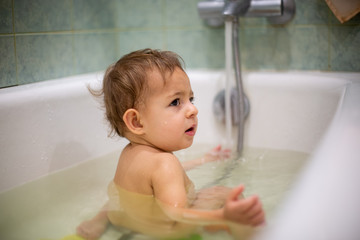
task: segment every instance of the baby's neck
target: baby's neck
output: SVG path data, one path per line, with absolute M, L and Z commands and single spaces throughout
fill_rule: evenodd
M 145 150 L 152 151 L 160 153 L 166 152 L 168 153 L 172 153 L 171 151 L 167 151 L 156 146 L 152 144 L 145 141 L 144 142 L 130 141 L 129 145 L 128 145 L 129 147 L 134 149 L 135 148 L 143 148 Z

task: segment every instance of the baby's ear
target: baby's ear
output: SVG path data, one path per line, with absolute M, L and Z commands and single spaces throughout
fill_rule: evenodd
M 143 126 L 140 121 L 140 116 L 139 112 L 135 109 L 131 108 L 126 111 L 123 116 L 123 120 L 125 123 L 128 129 L 133 133 L 137 135 L 139 135 L 143 134 Z

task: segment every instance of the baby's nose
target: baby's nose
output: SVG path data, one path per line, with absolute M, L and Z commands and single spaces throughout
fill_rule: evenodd
M 187 112 L 187 116 L 188 118 L 196 116 L 198 113 L 198 109 L 191 103 L 190 105 L 189 103 L 189 108 Z

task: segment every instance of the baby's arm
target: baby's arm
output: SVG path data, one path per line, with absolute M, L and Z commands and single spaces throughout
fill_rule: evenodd
M 169 205 L 184 208 L 182 207 L 187 207 L 187 193 L 185 188 L 186 184 L 187 177 L 180 163 L 177 158 L 173 155 L 165 154 L 160 157 L 162 158 L 156 168 L 152 175 L 152 183 L 151 183 L 154 193 L 154 197 L 161 202 Z
M 214 148 L 203 156 L 203 157 L 192 160 L 189 160 L 182 163 L 183 167 L 185 170 L 186 171 L 206 163 L 221 160 L 223 160 L 230 157 L 231 153 L 231 150 L 229 149 L 222 149 L 221 145 L 218 145 L 218 146 Z
M 258 226 L 262 225 L 265 221 L 265 215 L 263 210 L 262 205 L 257 196 L 252 196 L 248 198 L 239 198 L 244 188 L 241 184 L 239 187 L 232 189 L 225 203 L 224 207 L 214 210 L 202 210 L 187 208 L 180 208 L 174 207 L 167 205 L 161 204 L 164 208 L 167 214 L 172 218 L 180 222 L 195 223 L 200 223 L 213 225 L 216 224 L 222 224 L 226 221 L 229 221 L 240 224 L 254 226 Z
M 187 195 L 185 185 L 187 177 L 175 156 L 173 159 L 164 160 L 154 173 L 152 185 L 155 197 L 163 208 L 170 218 L 180 222 L 186 222 L 198 224 L 200 222 L 207 224 L 220 224 L 225 222 L 223 221 L 231 221 L 237 223 L 254 226 L 261 225 L 264 221 L 265 217 L 262 205 L 257 196 L 252 196 L 248 198 L 239 198 L 245 188 L 242 185 L 231 190 L 226 200 L 224 207 L 214 210 L 203 210 L 191 209 L 187 204 Z

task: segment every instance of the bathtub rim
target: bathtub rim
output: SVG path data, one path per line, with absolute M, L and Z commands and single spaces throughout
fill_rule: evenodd
M 360 101 L 360 74 L 358 73 L 346 79 L 347 81 L 341 101 L 333 119 L 315 152 L 311 155 L 308 163 L 299 176 L 292 190 L 284 200 L 275 217 L 272 226 L 268 226 L 254 238 L 255 240 L 316 239 L 327 239 L 331 240 L 342 239 L 357 239 L 360 234 L 360 229 L 356 225 L 360 220 L 360 209 L 358 205 L 358 200 L 360 197 L 360 184 L 355 184 L 360 182 L 360 177 L 356 170 L 360 169 L 360 161 L 357 160 L 360 155 L 360 109 L 353 104 Z M 342 202 L 346 196 L 346 203 Z
M 50 98 L 56 98 L 59 96 L 55 93 L 59 90 L 59 85 L 61 85 L 61 90 L 66 91 L 68 96 L 77 95 L 80 86 L 80 94 L 88 94 L 86 87 L 85 87 L 87 83 L 93 84 L 97 84 L 101 83 L 102 78 L 104 71 L 99 71 L 97 72 L 78 75 L 41 82 L 18 86 L 0 89 L 0 109 L 1 111 L 4 102 L 11 100 L 15 104 L 21 104 L 18 101 L 17 94 L 21 94 L 25 93 L 28 100 L 39 100 L 39 96 L 30 92 L 34 89 L 41 89 L 39 90 L 47 96 L 41 96 L 41 98 L 49 97 Z M 309 76 L 318 76 L 322 78 L 328 78 L 341 79 L 341 81 L 353 82 L 360 81 L 359 73 L 326 72 L 314 71 L 307 72 L 299 71 L 271 72 L 250 72 L 244 72 L 244 76 L 245 80 L 249 75 L 259 75 L 263 76 L 268 75 L 272 75 L 291 74 Z M 225 72 L 222 70 L 194 69 L 196 70 L 189 69 L 187 71 L 190 76 L 190 82 L 192 77 L 201 76 L 205 73 L 205 76 L 222 78 Z M 23 182 L 9 188 L 6 188 L 0 191 L 1 192 L 8 190 L 12 188 L 27 183 Z M 30 180 L 34 180 L 45 175 L 40 175 L 36 178 Z M 89 160 L 98 156 L 94 156 L 87 160 Z M 90 77 L 92 80 L 88 81 Z M 75 91 L 73 87 L 78 90 Z

